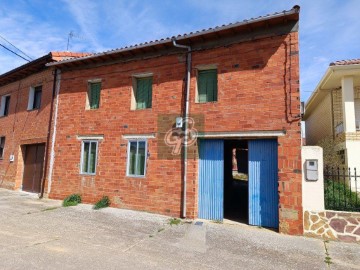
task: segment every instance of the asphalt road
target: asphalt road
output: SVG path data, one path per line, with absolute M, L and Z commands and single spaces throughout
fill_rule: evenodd
M 36 195 L 0 189 L 0 269 L 165 269 L 360 269 L 360 245 L 335 242 L 324 243 L 322 240 L 282 235 L 269 230 L 239 224 L 187 221 L 177 225 L 170 225 L 169 217 L 141 212 L 110 208 L 95 211 L 88 205 L 83 204 L 73 207 L 63 208 L 60 201 L 38 199 Z M 331 265 L 325 264 L 325 244 L 327 248 Z

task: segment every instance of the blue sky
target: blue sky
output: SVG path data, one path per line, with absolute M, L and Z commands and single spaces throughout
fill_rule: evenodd
M 302 100 L 307 100 L 331 61 L 346 59 L 360 58 L 360 19 L 359 15 L 360 5 L 360 0 L 241 0 L 185 0 L 181 1 L 161 0 L 133 0 L 129 1 L 121 0 L 61 0 L 57 1 L 37 0 L 0 0 L 0 34 L 34 59 L 44 55 L 51 51 L 66 51 L 68 34 L 72 31 L 78 36 L 71 39 L 69 50 L 76 51 L 97 52 L 161 38 L 177 35 L 272 13 L 290 9 L 296 4 L 301 5 L 300 20 L 300 76 Z M 0 74 L 12 69 L 27 62 L 0 47 Z M 0 43 L 9 46 L 5 41 L 0 38 Z

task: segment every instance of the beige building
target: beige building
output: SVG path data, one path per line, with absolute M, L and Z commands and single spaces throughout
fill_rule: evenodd
M 338 146 L 338 153 L 343 157 L 344 165 L 353 168 L 357 168 L 360 175 L 360 59 L 354 60 L 338 61 L 330 64 L 329 67 L 306 104 L 304 117 L 306 133 L 306 139 L 307 145 L 317 145 L 320 139 L 330 135 L 334 138 L 340 136 L 342 142 Z

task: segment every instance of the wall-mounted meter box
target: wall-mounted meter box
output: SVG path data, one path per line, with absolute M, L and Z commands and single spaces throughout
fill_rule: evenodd
M 176 117 L 176 128 L 182 128 L 183 124 L 183 118 L 181 117 Z
M 314 160 L 306 160 L 305 169 L 305 176 L 307 181 L 317 181 L 318 179 L 318 160 L 312 159 Z

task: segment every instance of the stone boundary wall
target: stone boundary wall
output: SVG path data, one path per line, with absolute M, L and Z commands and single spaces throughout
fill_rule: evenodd
M 310 211 L 304 211 L 304 234 L 305 236 L 321 238 L 328 240 L 338 240 L 346 242 L 355 242 L 360 243 L 360 213 L 347 212 L 331 211 L 324 211 L 320 212 Z

